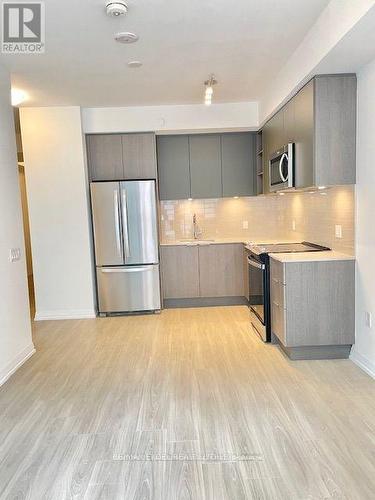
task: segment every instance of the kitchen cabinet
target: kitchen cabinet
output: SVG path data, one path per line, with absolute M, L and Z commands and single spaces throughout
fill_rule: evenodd
M 189 137 L 186 135 L 176 135 L 174 136 L 159 136 L 157 139 L 157 150 L 160 192 L 160 200 L 186 199 L 190 197 L 190 170 L 189 147 Z
M 283 112 L 278 112 L 265 124 L 262 130 L 263 150 L 263 180 L 264 184 L 263 187 L 264 193 L 269 193 L 269 156 L 272 154 L 284 145 L 285 138 L 284 135 L 284 116 Z
M 163 296 L 165 299 L 176 298 L 186 298 L 199 297 L 199 265 L 198 246 L 192 246 L 179 245 L 175 246 L 161 246 L 161 269 Z
M 301 188 L 314 185 L 314 170 L 313 166 L 314 144 L 314 80 L 312 80 L 301 89 L 293 99 L 294 104 L 295 132 L 292 142 L 295 142 L 295 184 L 296 188 Z
M 117 134 L 104 134 L 102 135 L 91 135 L 87 136 L 88 163 L 90 175 L 90 179 L 94 181 L 109 180 L 119 180 L 123 179 L 124 174 L 122 158 L 122 146 L 121 135 Z
M 124 173 L 124 179 L 132 180 L 133 179 L 155 179 L 157 176 L 157 172 L 155 135 L 152 133 L 139 133 L 135 134 L 122 134 L 122 153 Z
M 204 135 L 190 135 L 189 140 L 190 168 L 191 182 L 191 198 L 217 198 L 222 196 L 222 182 L 221 159 L 220 135 L 202 134 Z
M 160 191 L 162 200 L 172 200 L 192 198 L 214 198 L 234 196 L 252 196 L 256 194 L 255 133 L 229 133 L 227 134 L 208 134 L 161 136 L 157 137 L 157 151 Z
M 269 155 L 289 142 L 295 142 L 295 188 L 303 188 L 351 184 L 355 184 L 356 176 L 355 160 L 356 156 L 356 75 L 318 75 L 309 82 L 280 110 L 262 128 L 263 136 L 264 162 L 264 191 L 269 193 L 269 180 L 268 169 Z
M 232 134 L 222 134 L 221 140 L 222 176 L 223 190 L 222 194 L 224 197 L 256 195 L 255 174 L 255 135 L 247 133 L 234 133 Z
M 243 251 L 243 244 L 212 244 L 208 245 L 199 246 L 200 297 L 215 297 L 244 296 Z
M 351 260 L 337 261 L 289 262 L 283 263 L 271 258 L 270 272 L 271 284 L 271 312 L 272 332 L 279 340 L 282 347 L 292 359 L 307 359 L 333 357 L 347 357 L 354 342 L 354 295 L 355 263 Z
M 108 180 L 157 179 L 155 135 L 152 133 L 142 133 L 140 134 L 103 134 L 87 135 L 87 150 L 89 177 L 91 181 Z
M 234 297 L 241 298 L 245 297 L 244 255 L 243 244 L 213 244 L 161 246 L 161 262 L 163 299 L 216 298 Z

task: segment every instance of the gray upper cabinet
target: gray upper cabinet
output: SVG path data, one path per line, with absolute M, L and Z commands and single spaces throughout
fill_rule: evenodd
M 160 194 L 161 200 L 171 200 L 193 198 L 213 198 L 237 196 L 252 196 L 256 194 L 255 133 L 208 134 L 160 136 L 157 139 L 157 150 Z
M 356 95 L 357 81 L 355 75 L 339 76 L 319 76 L 314 79 L 315 89 L 315 153 L 314 157 L 315 163 L 315 185 L 355 184 L 356 180 Z
M 157 149 L 159 177 L 160 199 L 165 200 L 186 199 L 190 197 L 190 172 L 189 149 L 189 137 L 186 135 L 177 135 L 175 136 L 159 136 L 157 139 Z
M 139 133 L 135 134 L 126 134 L 122 135 L 122 153 L 124 169 L 124 178 L 129 180 L 134 179 L 154 179 L 157 177 L 156 158 L 156 154 L 155 135 L 152 133 Z
M 248 196 L 256 194 L 255 183 L 255 134 L 243 133 L 237 133 L 233 134 L 222 134 L 221 139 L 222 171 L 223 193 L 223 197 L 238 196 Z
M 189 137 L 190 164 L 191 184 L 191 198 L 217 198 L 222 196 L 222 184 L 220 135 L 194 135 Z
M 311 80 L 308 84 L 299 91 L 292 101 L 294 102 L 295 130 L 293 141 L 295 145 L 295 188 L 314 186 L 314 169 L 313 165 L 314 145 L 314 80 Z
M 295 142 L 295 188 L 302 188 L 350 184 L 354 184 L 356 179 L 355 159 L 356 155 L 356 75 L 320 75 L 315 77 L 308 83 L 278 112 L 266 123 L 263 129 L 264 160 L 265 174 L 264 190 L 268 193 L 268 164 L 270 154 L 289 142 Z
M 123 179 L 124 174 L 122 158 L 122 148 L 121 135 L 111 134 L 105 134 L 101 135 L 93 135 L 87 136 L 88 161 L 91 180 L 95 181 L 106 180 L 118 180 Z
M 155 135 L 152 133 L 138 133 L 136 134 L 100 134 L 87 136 L 88 163 L 90 179 L 94 181 L 105 180 L 157 179 Z

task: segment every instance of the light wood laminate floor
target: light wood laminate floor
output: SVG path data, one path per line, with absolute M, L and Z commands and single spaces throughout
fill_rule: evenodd
M 283 499 L 375 499 L 375 382 L 348 360 L 290 362 L 276 346 L 263 344 L 250 329 L 248 312 L 246 307 L 165 310 L 161 315 L 73 321 L 41 322 L 33 325 L 37 352 L 0 390 L 0 499 L 121 499 L 200 500 Z

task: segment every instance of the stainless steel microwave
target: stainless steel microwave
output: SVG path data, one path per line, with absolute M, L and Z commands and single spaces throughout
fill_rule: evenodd
M 294 143 L 289 143 L 272 154 L 271 153 L 269 160 L 269 188 L 271 192 L 294 188 Z

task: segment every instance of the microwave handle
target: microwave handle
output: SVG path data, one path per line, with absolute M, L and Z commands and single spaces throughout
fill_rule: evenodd
M 280 177 L 281 179 L 284 183 L 288 181 L 288 175 L 285 179 L 282 172 L 282 164 L 284 159 L 286 158 L 288 161 L 288 157 L 287 153 L 283 153 L 283 154 L 280 159 L 279 166 L 279 171 Z

